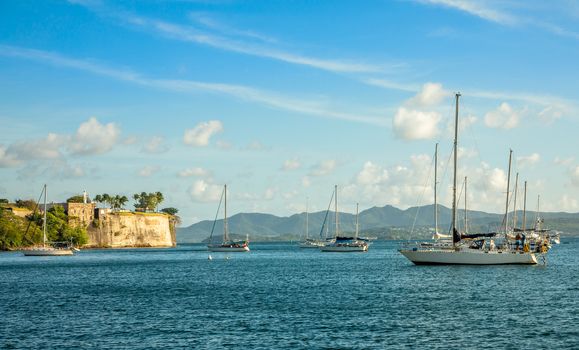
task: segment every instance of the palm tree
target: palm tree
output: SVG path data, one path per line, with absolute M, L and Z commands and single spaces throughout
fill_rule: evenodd
M 124 195 L 122 196 L 120 196 L 118 200 L 119 207 L 124 207 L 127 202 L 128 202 L 128 198 Z
M 156 209 L 158 210 L 158 206 L 162 201 L 163 203 L 164 198 L 163 194 L 160 192 L 156 192 L 155 195 L 155 200 L 156 198 L 155 205 Z

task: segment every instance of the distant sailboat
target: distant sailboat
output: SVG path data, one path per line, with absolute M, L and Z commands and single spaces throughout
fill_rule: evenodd
M 366 240 L 358 238 L 358 226 L 359 228 L 358 219 L 359 214 L 358 211 L 358 206 L 357 204 L 356 221 L 356 229 L 354 237 L 349 237 L 341 236 L 339 232 L 339 222 L 337 198 L 338 198 L 337 186 L 336 184 L 334 193 L 335 209 L 335 237 L 334 241 L 327 244 L 319 248 L 324 252 L 366 252 L 368 249 L 368 243 Z
M 46 183 L 43 188 L 44 202 L 43 225 L 43 243 L 42 247 L 34 247 L 28 250 L 23 251 L 25 256 L 65 256 L 74 255 L 73 250 L 69 247 L 56 247 L 52 245 L 48 246 L 47 237 L 47 188 Z
M 456 197 L 457 181 L 458 119 L 460 94 L 456 93 L 456 106 L 453 153 L 454 159 L 452 217 L 450 232 L 452 236 L 452 247 L 440 247 L 435 245 L 427 246 L 421 245 L 404 247 L 398 251 L 415 264 L 451 264 L 480 265 L 509 264 L 537 264 L 537 255 L 542 251 L 536 252 L 510 249 L 507 236 L 509 192 L 512 150 L 509 156 L 509 167 L 507 183 L 507 194 L 505 220 L 505 229 L 504 242 L 499 248 L 495 247 L 493 238 L 497 233 L 467 234 L 461 234 L 457 228 L 457 201 Z
M 248 239 L 244 240 L 235 241 L 230 239 L 229 237 L 227 221 L 227 185 L 224 185 L 224 189 L 221 198 L 213 225 L 209 240 L 208 250 L 214 252 L 247 252 L 250 250 L 248 244 Z M 221 244 L 213 244 L 212 242 L 213 234 L 219 211 L 221 204 L 224 198 L 224 218 L 223 223 L 224 227 L 223 240 Z
M 308 204 L 306 201 L 306 211 L 305 230 L 304 240 L 300 242 L 299 243 L 299 247 L 302 248 L 315 248 L 315 249 L 319 248 L 324 245 L 323 241 L 310 238 L 309 237 L 309 219 Z

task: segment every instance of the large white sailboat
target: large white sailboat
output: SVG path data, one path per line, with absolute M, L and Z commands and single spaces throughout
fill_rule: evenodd
M 358 206 L 357 204 L 356 223 L 356 229 L 354 237 L 350 237 L 340 236 L 339 231 L 339 226 L 338 203 L 337 199 L 338 197 L 337 186 L 336 184 L 334 193 L 335 209 L 335 240 L 319 248 L 322 252 L 364 252 L 368 251 L 368 243 L 366 240 L 358 238 Z
M 60 247 L 56 247 L 51 244 L 47 245 L 47 205 L 47 188 L 46 183 L 43 188 L 44 201 L 43 224 L 43 242 L 42 246 L 36 247 L 23 251 L 25 256 L 63 256 L 74 255 L 73 251 L 70 247 L 66 246 Z
M 309 220 L 308 203 L 306 203 L 306 210 L 305 231 L 304 240 L 298 243 L 299 248 L 313 248 L 317 249 L 323 246 L 324 246 L 325 242 L 311 238 L 309 238 Z
M 209 240 L 208 250 L 212 252 L 246 252 L 250 251 L 248 244 L 249 244 L 248 239 L 235 241 L 230 239 L 229 236 L 227 220 L 227 185 L 224 185 L 224 189 L 221 198 L 213 225 Z M 222 243 L 218 244 L 212 243 L 213 234 L 216 222 L 217 222 L 217 217 L 223 198 L 224 200 L 224 217 L 223 224 L 224 228 L 223 237 Z
M 437 245 L 426 246 L 421 244 L 414 246 L 406 246 L 398 251 L 416 265 L 429 264 L 485 265 L 512 264 L 537 264 L 537 256 L 542 252 L 535 252 L 510 249 L 507 238 L 508 206 L 509 202 L 508 197 L 510 181 L 511 155 L 509 157 L 509 166 L 507 186 L 507 209 L 505 217 L 505 229 L 504 242 L 499 246 L 495 246 L 494 238 L 497 233 L 481 234 L 460 234 L 457 228 L 457 159 L 459 100 L 460 94 L 456 93 L 456 100 L 454 143 L 453 151 L 454 161 L 453 192 L 452 215 L 450 233 L 452 237 L 452 245 L 448 247 Z

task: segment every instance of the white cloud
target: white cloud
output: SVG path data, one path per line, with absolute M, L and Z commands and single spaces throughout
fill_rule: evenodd
M 200 202 L 212 202 L 219 201 L 221 197 L 223 190 L 223 186 L 214 184 L 209 181 L 202 180 L 198 180 L 193 183 L 189 190 L 189 193 L 193 200 Z
M 551 124 L 562 117 L 563 115 L 563 110 L 557 106 L 553 106 L 551 105 L 552 106 L 548 106 L 541 111 L 538 115 L 540 120 L 547 124 Z
M 0 145 L 0 168 L 10 167 L 14 167 L 19 165 L 22 162 L 16 158 L 15 155 L 7 153 L 7 149 L 2 145 Z
M 400 107 L 397 112 L 393 120 L 393 131 L 397 137 L 408 140 L 425 139 L 431 139 L 439 134 L 438 125 L 441 119 L 441 115 L 437 112 L 425 112 L 417 110 L 409 110 L 404 107 Z
M 193 167 L 195 168 L 190 168 L 182 170 L 178 174 L 179 177 L 194 177 L 192 176 L 199 177 L 205 177 L 210 176 L 211 173 L 207 170 L 200 167 Z
M 555 158 L 553 161 L 556 165 L 569 166 L 574 162 L 575 158 L 573 157 L 564 158 L 560 157 L 555 157 Z
M 561 197 L 561 199 L 556 202 L 560 204 L 556 207 L 552 209 L 554 210 L 561 210 L 569 212 L 576 212 L 579 208 L 579 202 L 575 198 L 566 194 Z
M 517 127 L 519 123 L 521 112 L 514 110 L 507 102 L 503 102 L 498 108 L 494 110 L 487 113 L 484 118 L 486 126 L 492 128 L 511 129 Z
M 377 165 L 376 165 L 369 161 L 367 161 L 364 165 L 362 170 L 358 174 L 356 178 L 358 184 L 363 185 L 372 185 L 382 183 L 389 179 L 389 175 L 387 170 Z
M 448 91 L 444 90 L 441 84 L 429 82 L 424 84 L 418 94 L 409 100 L 407 104 L 411 106 L 425 107 L 438 105 L 443 99 L 448 97 L 451 95 Z
M 124 145 L 132 145 L 137 143 L 138 142 L 138 138 L 136 136 L 132 135 L 123 139 L 121 142 Z
M 57 159 L 62 157 L 61 148 L 67 144 L 69 137 L 51 133 L 49 133 L 46 138 L 41 139 L 17 142 L 9 146 L 6 153 L 19 160 L 26 161 L 30 160 L 53 159 Z
M 0 45 L 0 55 L 27 59 L 49 64 L 81 70 L 142 86 L 179 92 L 192 93 L 196 94 L 200 91 L 211 93 L 217 93 L 260 104 L 273 108 L 324 118 L 344 120 L 380 126 L 387 126 L 388 120 L 382 116 L 364 115 L 357 113 L 349 113 L 330 108 L 324 103 L 320 103 L 318 99 L 308 101 L 302 97 L 290 97 L 246 86 L 185 80 L 149 79 L 131 71 L 115 69 L 95 64 L 94 62 L 75 59 L 44 51 L 10 46 Z
M 285 161 L 282 167 L 282 170 L 286 171 L 290 171 L 299 169 L 301 166 L 301 164 L 298 159 L 289 159 Z
M 311 180 L 309 176 L 304 176 L 302 179 L 302 185 L 303 187 L 307 187 L 311 186 Z
M 164 138 L 160 136 L 153 136 L 148 142 L 144 144 L 141 151 L 145 153 L 154 154 L 158 154 L 167 152 L 170 148 L 165 144 L 164 143 Z
M 337 164 L 335 160 L 324 160 L 312 167 L 310 172 L 309 175 L 312 176 L 325 176 L 331 174 L 335 169 Z
M 570 177 L 571 175 L 571 181 L 573 185 L 578 186 L 579 186 L 579 166 L 577 166 L 573 168 L 572 167 Z
M 249 143 L 244 149 L 250 151 L 264 151 L 268 149 L 268 148 L 258 141 L 253 141 Z
M 230 143 L 226 141 L 221 140 L 217 140 L 216 143 L 217 148 L 221 150 L 229 150 L 233 148 L 233 145 Z
M 505 25 L 513 25 L 518 23 L 518 19 L 515 17 L 507 13 L 496 8 L 491 7 L 492 2 L 472 0 L 417 0 L 417 2 L 435 5 L 439 5 L 459 10 L 489 21 L 496 22 Z
M 264 194 L 264 199 L 267 200 L 272 200 L 274 198 L 277 191 L 275 188 L 267 188 Z
M 113 123 L 109 123 L 105 125 L 98 122 L 96 118 L 92 117 L 87 121 L 81 124 L 73 137 L 69 146 L 70 151 L 74 154 L 87 155 L 102 154 L 111 150 L 117 141 L 121 130 Z
M 138 171 L 138 176 L 143 177 L 149 177 L 153 175 L 159 171 L 161 167 L 157 166 L 145 166 Z
M 536 164 L 540 161 L 541 156 L 537 153 L 533 153 L 533 154 L 526 156 L 522 156 L 517 158 L 517 162 L 521 167 L 532 166 Z
M 363 63 L 359 63 L 336 60 L 321 59 L 285 52 L 274 48 L 263 46 L 215 35 L 197 30 L 189 27 L 154 19 L 150 19 L 134 15 L 117 16 L 118 19 L 123 20 L 127 23 L 168 37 L 176 40 L 195 43 L 229 51 L 250 55 L 264 57 L 298 65 L 302 65 L 329 71 L 343 73 L 350 73 L 363 72 L 363 73 L 383 71 L 383 67 Z
M 192 129 L 187 129 L 184 134 L 184 143 L 188 145 L 200 147 L 207 146 L 209 143 L 211 137 L 215 134 L 223 131 L 223 125 L 221 121 L 216 120 L 212 120 L 207 122 L 202 122 L 198 124 Z

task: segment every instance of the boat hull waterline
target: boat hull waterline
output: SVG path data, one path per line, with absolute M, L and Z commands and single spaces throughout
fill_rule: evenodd
M 30 250 L 27 250 L 23 252 L 25 256 L 67 256 L 74 255 L 73 251 L 69 249 L 34 249 Z
M 212 252 L 249 252 L 250 250 L 248 246 L 240 247 L 232 247 L 214 246 L 210 246 L 209 245 L 208 250 Z
M 520 252 L 514 251 L 510 252 L 488 251 L 464 251 L 442 250 L 400 250 L 399 252 L 415 264 L 418 265 L 504 265 L 509 264 L 532 265 L 537 264 L 537 258 L 534 253 Z

